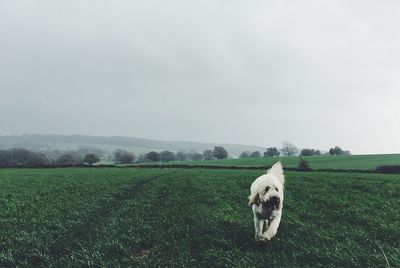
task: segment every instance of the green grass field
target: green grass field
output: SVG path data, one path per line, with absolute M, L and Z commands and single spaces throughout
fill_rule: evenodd
M 310 173 L 288 172 L 283 217 L 277 236 L 270 243 L 254 242 L 252 214 L 246 200 L 251 182 L 263 171 L 234 170 L 100 168 L 68 168 L 64 169 L 0 169 L 0 267 L 31 266 L 79 267 L 83 266 L 136 267 L 206 266 L 251 267 L 268 266 L 281 267 L 306 266 L 343 267 L 395 267 L 400 265 L 400 177 L 395 175 L 314 172 Z
M 390 154 L 386 155 L 362 155 L 340 156 L 320 156 L 304 157 L 309 163 L 312 169 L 348 169 L 371 170 L 382 165 L 400 165 L 400 154 Z M 213 160 L 205 161 L 194 161 L 172 162 L 170 163 L 178 164 L 180 163 L 185 164 L 206 165 L 229 166 L 271 166 L 280 159 L 285 167 L 297 167 L 299 162 L 300 157 L 283 157 L 277 158 L 258 158 L 236 159 Z

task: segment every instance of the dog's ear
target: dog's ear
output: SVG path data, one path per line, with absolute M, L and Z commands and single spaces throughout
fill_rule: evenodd
M 254 193 L 249 196 L 249 201 L 248 205 L 251 207 L 253 204 L 257 204 L 258 206 L 259 202 L 259 197 L 258 193 Z

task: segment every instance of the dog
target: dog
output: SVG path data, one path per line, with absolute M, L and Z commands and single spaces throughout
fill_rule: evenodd
M 267 172 L 267 173 L 255 179 L 250 188 L 249 205 L 252 209 L 254 215 L 255 241 L 260 240 L 266 242 L 276 235 L 281 220 L 284 196 L 284 176 L 281 162 L 276 162 Z

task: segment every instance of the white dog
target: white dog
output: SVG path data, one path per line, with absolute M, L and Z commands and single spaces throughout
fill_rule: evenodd
M 283 196 L 284 186 L 284 178 L 282 164 L 278 162 L 269 169 L 267 173 L 257 178 L 252 184 L 250 189 L 249 204 L 252 208 L 254 214 L 255 236 L 256 240 L 268 241 L 276 235 L 281 219 L 284 195 Z

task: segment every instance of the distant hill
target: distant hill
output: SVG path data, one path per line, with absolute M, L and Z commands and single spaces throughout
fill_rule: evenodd
M 96 148 L 108 151 L 112 151 L 119 148 L 138 153 L 147 152 L 153 150 L 157 151 L 168 150 L 176 152 L 179 151 L 194 151 L 201 152 L 207 149 L 212 149 L 216 146 L 223 146 L 228 152 L 230 156 L 237 157 L 242 151 L 257 151 L 264 152 L 266 148 L 259 146 L 244 145 L 236 144 L 214 143 L 189 142 L 183 141 L 165 141 L 127 137 L 107 137 L 80 135 L 43 135 L 35 134 L 33 135 L 18 135 L 0 136 L 0 149 L 15 148 L 23 148 L 35 150 L 51 150 L 55 149 L 66 150 L 72 150 L 84 148 Z

